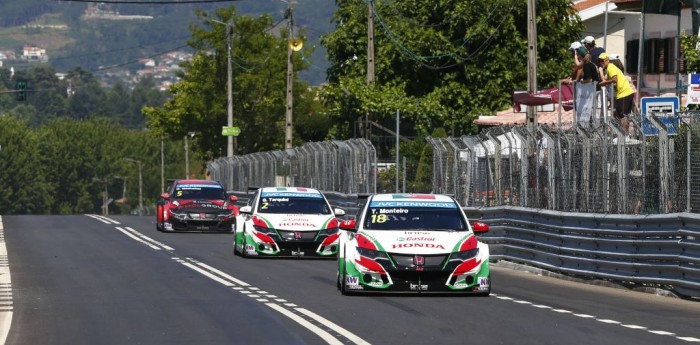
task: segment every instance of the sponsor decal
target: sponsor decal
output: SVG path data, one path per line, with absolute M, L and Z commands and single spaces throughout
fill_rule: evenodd
M 248 244 L 246 244 L 244 250 L 249 253 L 254 252 L 255 252 L 255 246 Z
M 409 286 L 410 290 L 413 291 L 427 291 L 428 289 L 428 285 L 426 284 L 414 284 L 410 283 Z
M 207 208 L 222 209 L 220 210 L 226 209 L 226 207 L 222 205 L 218 205 L 213 203 L 190 203 L 188 204 L 182 205 L 183 208 Z
M 298 227 L 313 228 L 317 227 L 315 225 L 311 223 L 297 222 L 280 222 L 277 227 L 278 229 L 282 229 L 286 227 L 293 227 L 297 226 Z
M 371 208 L 391 208 L 395 209 L 403 207 L 412 207 L 435 208 L 457 208 L 457 205 L 453 202 L 439 202 L 417 201 L 373 201 L 370 205 Z
M 426 231 L 406 231 L 405 230 L 404 235 L 431 235 L 431 233 Z
M 425 237 L 419 236 L 421 237 L 398 237 L 396 240 L 400 242 L 407 241 L 415 241 L 413 242 L 419 241 L 428 242 L 435 241 L 435 238 L 433 237 Z
M 484 287 L 488 287 L 490 284 L 489 278 L 485 277 L 479 277 L 478 281 L 479 285 L 479 286 Z
M 292 256 L 293 255 L 300 256 L 304 256 L 305 252 L 301 251 L 291 251 Z
M 464 288 L 468 287 L 468 284 L 464 283 L 457 283 L 453 285 L 456 288 Z
M 358 285 L 359 283 L 359 281 L 358 277 L 352 276 L 346 276 L 345 279 L 346 284 L 349 285 Z
M 199 184 L 181 184 L 176 187 L 176 190 L 185 189 L 195 189 L 210 188 L 221 189 L 221 187 L 217 185 Z
M 392 245 L 393 250 L 394 249 L 409 248 L 420 248 L 439 249 L 445 249 L 445 247 L 439 244 L 431 243 L 398 243 Z

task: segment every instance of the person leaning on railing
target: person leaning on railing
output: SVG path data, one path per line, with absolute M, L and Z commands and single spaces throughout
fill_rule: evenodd
M 601 87 L 603 87 L 614 82 L 615 86 L 615 99 L 614 103 L 615 107 L 615 117 L 619 119 L 624 131 L 629 134 L 629 121 L 628 117 L 632 112 L 634 104 L 634 91 L 628 79 L 620 69 L 609 61 L 609 57 L 607 53 L 601 53 L 599 57 L 600 64 L 606 72 L 607 78 L 599 83 Z

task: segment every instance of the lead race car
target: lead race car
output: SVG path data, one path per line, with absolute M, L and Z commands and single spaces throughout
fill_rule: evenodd
M 339 222 L 336 217 L 345 216 L 345 211 L 341 209 L 333 209 L 324 196 L 317 189 L 297 187 L 265 187 L 257 190 L 246 206 L 240 208 L 234 240 L 234 252 L 244 256 L 328 257 L 335 258 L 338 246 L 338 228 Z
M 476 222 L 472 228 L 459 204 L 451 197 L 444 195 L 422 194 L 379 194 L 369 196 L 356 219 L 341 222 L 339 244 L 337 285 L 343 294 L 366 292 L 458 293 L 463 293 L 487 296 L 491 290 L 488 245 L 479 241 L 475 234 L 488 232 L 488 224 Z
M 187 180 L 169 180 L 170 184 L 166 193 L 162 193 L 157 203 L 156 219 L 157 230 L 167 232 L 233 232 L 235 228 L 235 217 L 238 213 L 238 208 L 234 203 L 239 199 L 234 195 L 227 193 L 223 185 L 216 181 L 210 180 L 200 180 L 191 179 Z

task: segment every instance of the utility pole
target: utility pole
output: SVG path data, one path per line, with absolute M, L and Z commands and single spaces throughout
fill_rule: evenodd
M 227 116 L 227 126 L 232 128 L 233 124 L 233 116 L 232 93 L 232 67 L 231 63 L 232 57 L 232 25 L 229 21 L 229 23 L 225 23 L 227 32 Z M 234 141 L 235 137 L 229 136 L 228 137 L 227 157 L 232 157 L 237 150 L 237 144 L 234 149 Z
M 374 45 L 374 23 L 373 19 L 374 5 L 374 0 L 369 0 L 368 5 L 368 32 L 367 55 L 367 84 L 369 85 L 374 83 L 375 79 L 375 58 L 374 54 L 375 50 Z M 366 117 L 364 122 L 365 126 L 365 135 L 366 139 L 371 140 L 371 135 L 370 114 L 369 109 L 366 109 Z
M 289 7 L 286 16 L 288 20 L 288 39 L 287 70 L 287 81 L 286 112 L 285 135 L 285 149 L 290 149 L 294 146 L 292 144 L 293 128 L 293 63 L 292 59 L 293 49 L 293 43 L 294 38 L 293 33 L 293 12 L 294 0 L 289 0 Z
M 537 92 L 537 39 L 536 16 L 535 0 L 527 0 L 527 19 L 528 25 L 527 29 L 528 35 L 528 50 L 527 54 L 528 72 L 528 88 L 527 92 L 531 94 Z M 529 129 L 534 130 L 537 126 L 537 115 L 535 106 L 528 106 L 526 114 L 527 117 L 526 122 Z

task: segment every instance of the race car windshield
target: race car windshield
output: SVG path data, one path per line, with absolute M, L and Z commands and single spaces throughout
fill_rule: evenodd
M 194 187 L 188 188 L 176 189 L 174 195 L 175 199 L 195 199 L 218 200 L 226 200 L 226 194 L 223 188 L 218 187 L 214 188 L 200 187 Z
M 330 209 L 323 198 L 310 198 L 288 197 L 263 197 L 258 206 L 258 212 L 262 213 L 291 214 L 329 214 L 331 213 Z
M 461 214 L 457 208 L 418 208 L 414 207 L 402 208 L 394 208 L 370 207 L 365 217 L 364 224 L 364 229 L 379 230 L 421 230 L 444 231 L 463 231 L 467 229 L 465 222 Z

